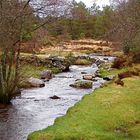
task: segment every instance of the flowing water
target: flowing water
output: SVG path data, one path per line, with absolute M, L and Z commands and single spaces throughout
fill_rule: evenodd
M 82 75 L 81 72 L 86 72 L 89 74 L 94 74 L 98 69 L 98 68 L 95 64 L 91 66 L 76 66 L 74 65 L 70 67 L 70 71 L 68 72 L 57 74 L 53 79 L 48 82 L 46 82 L 46 86 L 42 88 L 37 88 L 25 90 L 22 91 L 21 95 L 12 100 L 10 105 L 6 108 L 0 110 L 0 140 L 26 140 L 29 133 L 45 128 L 53 124 L 55 119 L 66 114 L 67 110 L 71 107 L 77 102 L 86 94 L 88 94 L 96 88 L 100 87 L 100 85 L 104 82 L 101 78 L 97 78 L 97 82 L 93 82 L 93 88 L 91 89 L 76 89 L 69 86 L 69 85 L 74 83 L 76 79 L 82 79 Z M 55 100 L 48 98 L 54 95 L 58 95 L 61 99 Z M 103 57 L 96 57 L 99 59 L 103 59 Z M 109 59 L 112 60 L 112 58 Z

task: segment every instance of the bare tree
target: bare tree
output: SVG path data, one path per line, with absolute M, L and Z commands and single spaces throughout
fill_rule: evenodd
M 110 31 L 111 32 L 108 32 L 109 37 L 113 38 L 113 39 L 118 41 L 121 42 L 122 45 L 125 53 L 133 52 L 138 53 L 136 52 L 140 51 L 140 45 L 139 47 L 140 37 L 140 1 L 138 0 L 111 0 L 112 5 L 114 9 L 114 13 L 112 18 L 111 19 L 112 23 L 112 27 Z
M 64 15 L 67 11 L 67 7 L 63 0 L 43 0 L 39 1 L 33 0 L 1 0 L 0 3 L 0 102 L 3 103 L 9 103 L 15 92 L 18 88 L 18 85 L 20 77 L 19 72 L 20 74 L 20 68 L 19 70 L 20 62 L 19 64 L 20 51 L 21 43 L 26 35 L 35 31 L 46 24 L 52 20 L 46 19 L 48 20 L 44 20 L 43 17 L 52 16 L 59 17 Z M 36 16 L 38 15 L 42 18 L 41 22 L 36 22 Z

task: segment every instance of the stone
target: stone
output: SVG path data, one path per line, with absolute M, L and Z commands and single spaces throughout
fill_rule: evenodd
M 90 81 L 85 81 L 79 80 L 81 81 L 76 81 L 75 83 L 70 85 L 71 87 L 83 89 L 87 89 L 92 88 L 92 82 Z
M 41 79 L 45 79 L 50 80 L 52 77 L 52 71 L 50 70 L 47 70 L 43 71 L 40 75 Z
M 94 78 L 93 77 L 92 81 L 97 82 L 98 80 Z
M 82 79 L 77 79 L 74 81 L 80 81 Z
M 69 67 L 71 64 L 71 63 L 68 59 L 59 57 L 49 57 L 48 59 L 50 63 L 50 67 L 54 67 L 59 68 L 61 72 L 64 72 L 69 71 Z
M 106 57 L 105 56 L 104 60 L 107 61 L 110 59 Z
M 103 77 L 103 80 L 110 81 L 114 79 L 115 77 L 115 75 L 109 75 L 111 76 L 107 76 Z
M 92 67 L 95 68 L 98 66 L 96 64 L 92 64 Z
M 98 67 L 99 66 L 104 63 L 105 63 L 105 62 L 99 59 L 97 59 L 95 63 Z
M 102 75 L 97 73 L 96 72 L 95 77 L 103 78 L 102 77 Z
M 81 72 L 81 74 L 87 74 L 87 72 Z
M 93 80 L 94 76 L 92 75 L 83 75 L 83 79 L 86 80 Z
M 87 55 L 79 55 L 78 58 L 83 59 L 89 59 L 91 58 Z
M 37 78 L 30 77 L 28 80 L 29 84 L 33 87 L 44 87 L 45 85 L 45 83 L 41 80 Z
M 57 100 L 55 99 L 60 99 L 60 97 L 59 97 L 55 95 L 51 97 L 48 98 L 52 99 Z

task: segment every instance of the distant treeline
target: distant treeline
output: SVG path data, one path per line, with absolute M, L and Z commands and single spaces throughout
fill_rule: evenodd
M 129 53 L 140 53 L 140 0 L 122 0 L 124 1 L 117 0 L 113 0 L 110 6 L 106 6 L 101 9 L 95 4 L 93 4 L 90 8 L 86 8 L 85 4 L 81 2 L 78 3 L 74 1 L 73 0 L 70 17 L 68 17 L 62 18 L 57 21 L 47 25 L 49 33 L 54 36 L 60 36 L 67 37 L 71 39 L 78 39 L 86 37 L 93 38 L 102 38 L 107 40 L 116 41 L 120 42 L 123 48 L 124 53 L 128 54 Z
M 111 28 L 111 23 L 110 19 L 114 12 L 112 7 L 110 6 L 105 6 L 101 11 L 100 7 L 95 4 L 94 4 L 89 8 L 87 8 L 85 4 L 83 2 L 79 2 L 73 1 L 70 6 L 68 15 L 65 15 L 61 17 L 57 18 L 55 17 L 47 17 L 49 20 L 50 18 L 53 20 L 45 26 L 49 34 L 50 35 L 54 37 L 61 37 L 67 39 L 73 39 L 90 38 L 100 38 L 106 34 Z M 56 18 L 56 20 L 53 19 Z

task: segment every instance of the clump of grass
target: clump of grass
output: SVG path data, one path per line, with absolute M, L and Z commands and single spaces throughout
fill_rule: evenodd
M 100 69 L 100 73 L 102 77 L 112 75 L 118 75 L 119 73 L 127 71 L 129 68 L 125 67 L 127 68 L 121 69 L 114 69 L 110 71 L 107 71 L 109 70 L 103 67 L 101 68 Z
M 92 63 L 92 61 L 87 59 L 82 59 L 78 58 L 75 62 L 74 64 L 77 65 L 91 65 Z
M 58 67 L 55 67 L 51 68 L 47 68 L 52 71 L 52 73 L 56 74 L 61 72 L 61 71 Z

